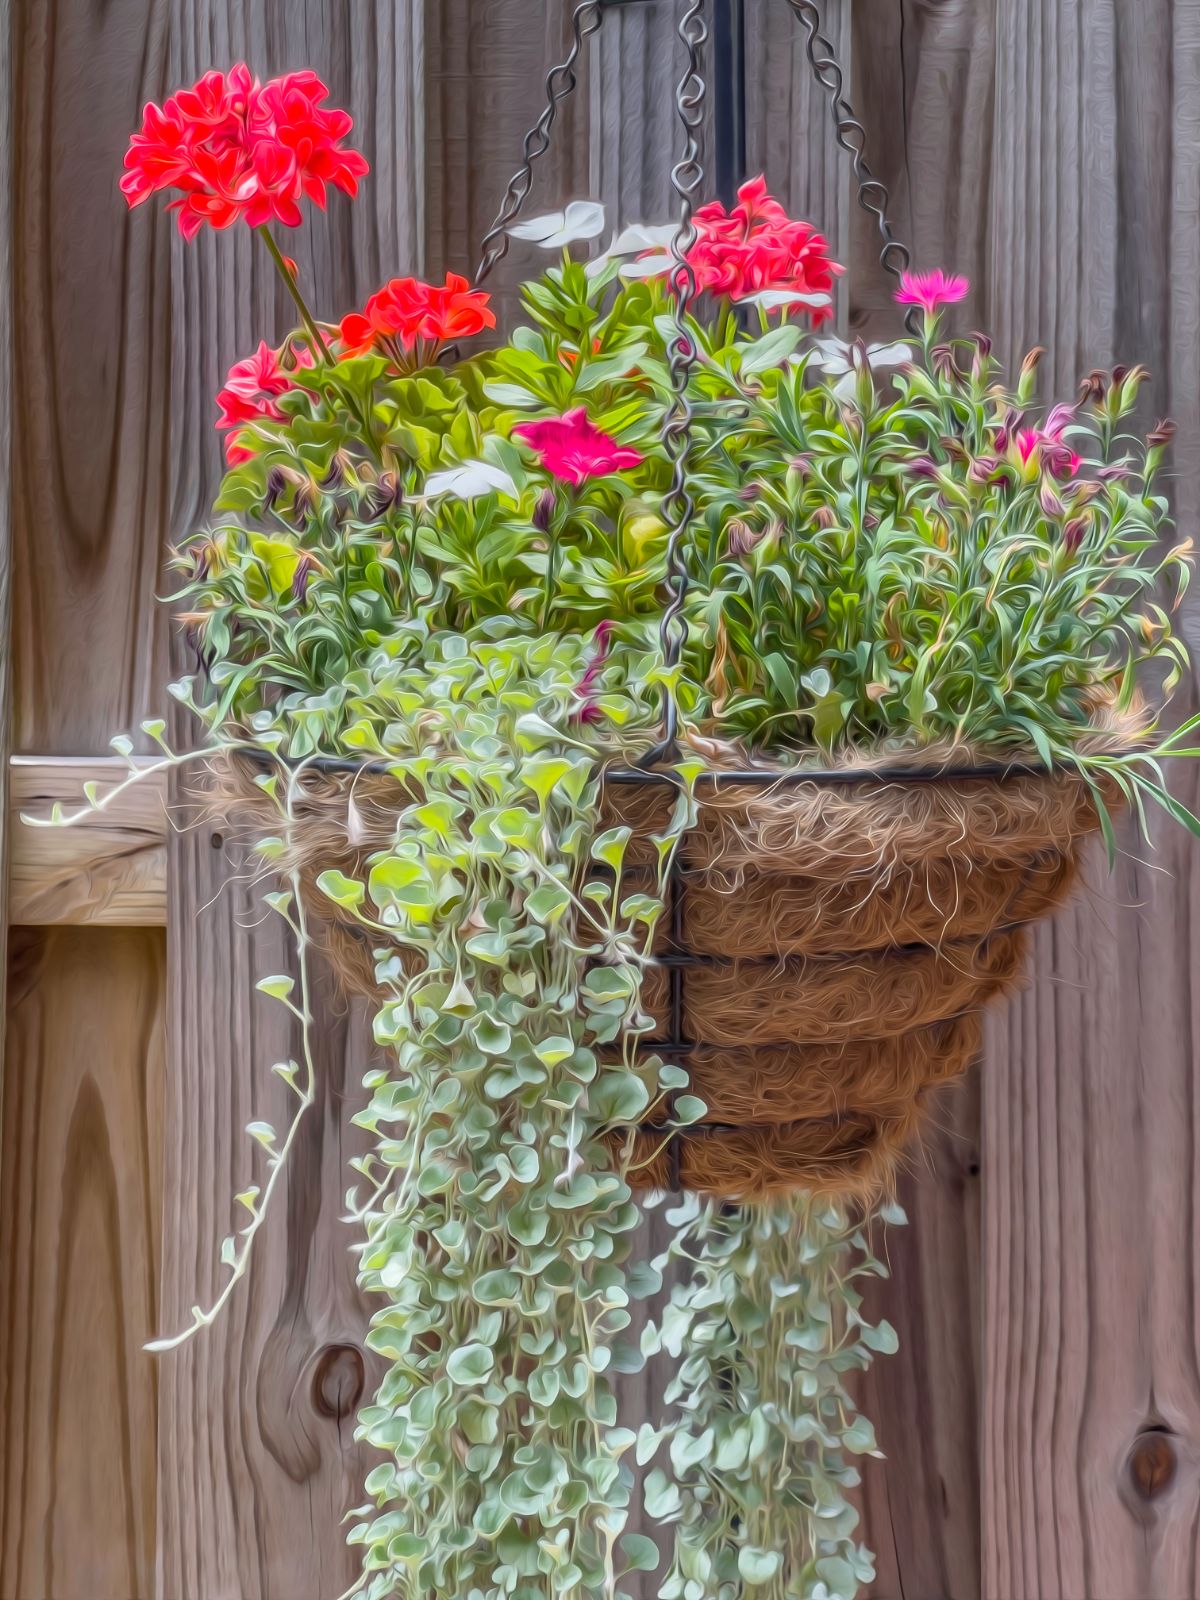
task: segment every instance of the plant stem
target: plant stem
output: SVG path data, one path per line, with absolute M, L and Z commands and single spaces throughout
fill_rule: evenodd
M 300 313 L 302 321 L 313 343 L 314 355 L 319 355 L 326 365 L 333 365 L 333 358 L 330 349 L 300 290 L 296 278 L 289 270 L 275 240 L 265 223 L 255 230 L 263 240 L 275 265 Z

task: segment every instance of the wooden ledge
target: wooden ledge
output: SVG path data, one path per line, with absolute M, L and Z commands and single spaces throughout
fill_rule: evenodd
M 9 762 L 9 922 L 13 925 L 93 924 L 107 926 L 155 926 L 167 923 L 167 850 L 166 773 L 159 774 L 130 788 L 113 806 L 66 829 L 29 827 L 20 821 L 20 814 L 48 815 L 56 800 L 69 812 L 85 805 L 83 784 L 94 780 L 102 790 L 124 777 L 128 765 L 119 757 L 79 757 L 15 756 Z

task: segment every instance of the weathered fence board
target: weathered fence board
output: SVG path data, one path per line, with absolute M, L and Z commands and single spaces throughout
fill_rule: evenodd
M 358 1089 L 363 1039 L 333 1025 L 317 1041 L 318 1094 L 249 1274 L 218 1324 L 183 1350 L 161 1359 L 158 1592 L 161 1600 L 262 1600 L 338 1594 L 350 1584 L 355 1564 L 339 1521 L 361 1486 L 363 1469 L 351 1417 L 363 1381 L 360 1342 L 364 1319 L 341 1215 L 351 1141 L 345 1106 Z M 207 1303 L 217 1286 L 216 1247 L 237 1221 L 231 1196 L 263 1176 L 243 1127 L 254 1117 L 285 1127 L 291 1096 L 270 1070 L 272 1062 L 300 1057 L 300 1042 L 280 1007 L 254 992 L 255 979 L 290 967 L 287 930 L 242 888 L 222 889 L 233 864 L 211 827 L 178 834 L 172 846 L 168 932 L 170 1061 L 166 1104 L 162 1313 L 164 1330 L 185 1326 L 192 1303 Z M 352 109 L 358 142 L 371 153 L 373 173 L 355 206 L 333 197 L 327 216 L 295 234 L 294 251 L 307 292 L 323 311 L 348 308 L 420 255 L 423 44 L 420 11 L 407 6 L 342 9 L 290 0 L 253 10 L 220 0 L 180 0 L 169 8 L 171 24 L 161 73 L 168 83 L 192 80 L 212 61 L 248 59 L 264 74 L 319 63 L 336 103 Z M 229 364 L 263 337 L 279 337 L 294 318 L 263 251 L 240 231 L 172 247 L 171 464 L 170 528 L 176 536 L 203 517 L 216 482 L 217 444 L 199 461 L 195 444 L 209 427 L 212 400 Z
M 278 1212 L 224 1323 L 186 1353 L 150 1361 L 139 1346 L 216 1286 L 215 1250 L 253 1163 L 242 1126 L 287 1104 L 269 1064 L 297 1044 L 252 981 L 290 958 L 239 888 L 209 904 L 232 859 L 204 829 L 171 841 L 170 1073 L 162 1086 L 163 936 L 125 926 L 23 930 L 13 939 L 0 1166 L 0 1589 L 6 1600 L 92 1600 L 95 1595 L 244 1600 L 336 1595 L 354 1572 L 338 1523 L 362 1470 L 351 1442 L 362 1319 L 340 1214 L 349 1142 L 343 1130 L 368 1045 L 359 1020 L 338 1021 L 320 1040 L 321 1095 Z M 894 1600 L 1118 1600 L 1196 1596 L 1200 1447 L 1195 1288 L 1194 850 L 1176 836 L 1148 866 L 1128 861 L 1039 937 L 1031 992 L 989 1026 L 986 1073 L 959 1096 L 901 1190 L 912 1224 L 883 1241 L 894 1272 L 873 1303 L 900 1330 L 901 1354 L 877 1365 L 864 1397 L 890 1459 L 866 1467 L 864 1536 L 880 1555 L 876 1596 Z M 202 516 L 219 462 L 210 402 L 230 361 L 292 321 L 266 267 L 234 233 L 183 248 L 150 208 L 123 224 L 113 181 L 142 100 L 208 65 L 247 57 L 260 72 L 313 63 L 351 109 L 374 170 L 361 198 L 300 231 L 294 252 L 317 301 L 340 312 L 392 271 L 470 269 L 567 37 L 567 9 L 541 0 L 398 0 L 333 8 L 308 0 L 49 0 L 13 10 L 13 469 L 4 505 L 13 526 L 13 746 L 68 757 L 102 752 L 108 732 L 160 711 L 167 659 L 161 562 L 165 542 Z M 1041 341 L 1046 387 L 1066 395 L 1094 362 L 1140 356 L 1156 370 L 1147 407 L 1178 418 L 1176 498 L 1186 532 L 1200 500 L 1200 0 L 861 0 L 823 6 L 868 131 L 868 159 L 893 190 L 895 227 L 921 265 L 966 270 L 977 286 L 957 325 L 989 325 L 1006 356 Z M 667 216 L 674 143 L 675 7 L 665 0 L 612 11 L 536 177 L 531 213 L 592 192 L 622 221 Z M 848 326 L 876 338 L 897 328 L 872 221 L 848 203 L 847 175 L 784 0 L 747 0 L 748 165 L 823 226 L 850 267 Z M 137 896 L 97 844 L 77 874 L 15 880 L 23 915 L 63 922 L 85 908 L 127 923 Z M 533 252 L 522 247 L 495 274 L 502 315 Z M 628 1392 L 626 1406 L 657 1407 L 654 1379 Z M 0 280 L 8 239 L 0 182 Z
M 1108 879 L 1098 861 L 1091 895 L 1080 897 L 1037 937 L 1031 991 L 989 1024 L 983 1127 L 984 1196 L 983 1587 L 985 1596 L 1189 1597 L 1197 1592 L 1197 1517 L 1200 1512 L 1200 1392 L 1195 1335 L 1195 1152 L 1197 1069 L 1192 923 L 1200 874 L 1194 843 L 1173 834 L 1156 854 L 1141 847 Z M 1200 497 L 1200 409 L 1196 406 L 1197 234 L 1200 9 L 1195 4 L 1125 7 L 1107 0 L 1049 0 L 1036 11 L 1005 0 L 997 6 L 996 107 L 989 285 L 991 324 L 1006 355 L 1041 342 L 1047 385 L 1067 396 L 1088 367 L 1141 358 L 1152 368 L 1146 415 L 1171 409 L 1180 426 L 1175 493 L 1186 533 Z M 1176 771 L 1177 793 L 1195 807 L 1196 775 Z
M 139 66 L 163 14 L 150 0 L 123 0 L 103 8 L 50 0 L 3 12 L 0 52 L 12 45 L 12 94 L 0 94 L 14 132 L 3 157 L 12 174 L 12 207 L 0 248 L 11 260 L 11 294 L 0 300 L 0 348 L 12 363 L 11 473 L 4 473 L 4 517 L 11 522 L 12 622 L 2 641 L 12 672 L 11 744 L 18 749 L 80 754 L 106 749 L 108 734 L 147 715 L 161 694 L 167 624 L 155 604 L 163 545 L 165 232 L 124 229 L 112 183 L 144 91 Z M 9 972 L 9 1069 L 5 1075 L 0 1154 L 0 1589 L 7 1600 L 82 1600 L 97 1594 L 148 1596 L 154 1560 L 156 1369 L 140 1349 L 154 1328 L 157 1267 L 163 950 L 161 933 L 40 930 L 15 936 Z

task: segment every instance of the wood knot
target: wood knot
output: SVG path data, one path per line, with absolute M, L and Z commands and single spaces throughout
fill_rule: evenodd
M 1128 1479 L 1136 1498 L 1146 1503 L 1154 1502 L 1167 1492 L 1174 1480 L 1178 1469 L 1178 1457 L 1170 1430 L 1159 1425 L 1147 1429 L 1136 1438 L 1131 1446 L 1126 1463 Z
M 324 1347 L 316 1358 L 312 1387 L 314 1406 L 320 1414 L 340 1421 L 354 1413 L 363 1392 L 365 1377 L 365 1367 L 362 1354 L 356 1346 L 349 1344 L 329 1344 Z

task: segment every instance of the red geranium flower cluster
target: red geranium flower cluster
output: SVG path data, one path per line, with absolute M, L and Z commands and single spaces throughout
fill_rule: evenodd
M 405 356 L 420 347 L 436 346 L 453 339 L 470 337 L 496 325 L 496 315 L 488 308 L 489 296 L 485 291 L 472 290 L 466 278 L 450 273 L 442 285 L 432 285 L 411 277 L 393 279 L 369 298 L 363 312 L 346 316 L 339 327 L 342 354 L 353 357 L 377 348 L 403 366 Z
M 131 138 L 120 187 L 132 207 L 162 189 L 180 191 L 169 207 L 177 212 L 180 231 L 190 240 L 205 223 L 220 230 L 243 218 L 252 228 L 274 220 L 295 227 L 302 221 L 298 203 L 302 195 L 324 208 L 328 183 L 352 196 L 368 167 L 364 156 L 341 146 L 353 123 L 345 111 L 321 107 L 328 87 L 311 71 L 294 72 L 260 84 L 241 63 L 227 74 L 211 70 L 191 88 L 178 91 L 161 106 L 147 104 L 141 130 Z
M 226 384 L 216 398 L 220 413 L 216 426 L 218 430 L 240 430 L 243 425 L 260 420 L 283 420 L 285 415 L 277 402 L 278 398 L 294 386 L 293 372 L 299 368 L 313 366 L 313 355 L 306 347 L 292 348 L 293 367 L 289 370 L 281 364 L 282 351 L 272 350 L 263 340 L 253 355 L 234 364 L 228 373 Z M 240 443 L 240 432 L 234 431 L 225 445 L 229 465 L 236 465 L 251 458 L 253 452 Z
M 831 296 L 834 277 L 845 269 L 830 259 L 828 241 L 808 223 L 790 218 L 780 203 L 768 193 L 765 179 L 760 176 L 740 186 L 736 205 L 729 211 L 716 200 L 698 209 L 693 220 L 699 235 L 687 258 L 696 275 L 698 288 L 738 300 L 769 289 Z M 832 305 L 806 308 L 814 326 L 832 317 Z

